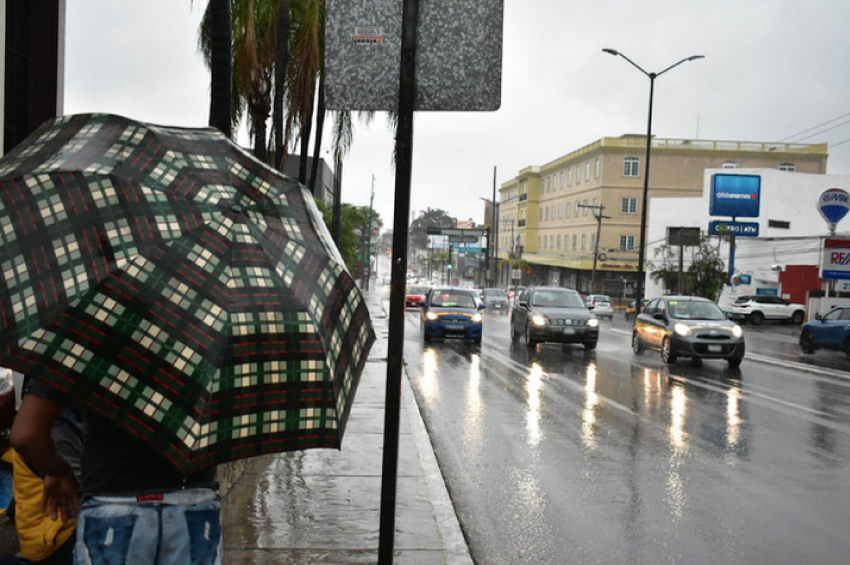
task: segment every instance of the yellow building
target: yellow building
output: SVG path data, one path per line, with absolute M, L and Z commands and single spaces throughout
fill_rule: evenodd
M 526 167 L 510 180 L 502 184 L 499 191 L 497 252 L 499 260 L 509 258 L 526 260 L 530 273 L 523 273 L 522 284 L 550 284 L 571 287 L 585 293 L 596 292 L 623 297 L 623 289 L 636 282 L 641 208 L 645 169 L 646 135 L 625 135 L 603 138 L 543 165 Z M 825 174 L 827 166 L 827 144 L 813 144 L 652 138 L 649 196 L 702 196 L 704 170 L 710 168 L 763 168 L 787 171 Z M 499 271 L 499 284 L 512 283 L 510 266 L 504 263 Z M 663 219 L 675 227 L 676 218 Z

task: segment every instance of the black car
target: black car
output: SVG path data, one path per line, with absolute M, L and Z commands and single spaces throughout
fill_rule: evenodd
M 518 341 L 520 336 L 524 334 L 527 347 L 533 347 L 542 342 L 574 343 L 581 344 L 588 350 L 595 349 L 598 339 L 598 319 L 588 308 L 578 292 L 560 287 L 534 287 L 520 291 L 511 310 L 510 333 L 512 341 Z
M 741 327 L 728 319 L 721 309 L 713 302 L 705 298 L 693 296 L 666 296 L 651 300 L 636 318 L 632 338 L 632 348 L 635 355 L 640 355 L 647 349 L 660 351 L 662 359 L 666 364 L 674 364 L 679 357 L 688 357 L 694 359 L 725 359 L 731 367 L 739 367 L 745 353 L 745 343 Z

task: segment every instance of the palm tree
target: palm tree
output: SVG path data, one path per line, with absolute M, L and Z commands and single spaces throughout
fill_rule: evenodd
M 251 131 L 254 139 L 254 151 L 256 158 L 266 161 L 266 124 L 271 108 L 272 80 L 275 58 L 279 8 L 277 0 L 229 0 L 232 15 L 231 34 L 233 43 L 232 58 L 233 71 L 231 125 L 238 124 L 243 113 L 247 109 Z M 214 1 L 209 3 L 201 23 L 200 44 L 208 66 L 212 66 L 212 30 Z
M 230 0 L 210 0 L 207 11 L 210 15 L 210 48 L 211 96 L 209 125 L 218 129 L 228 138 L 232 137 L 231 116 L 231 87 L 232 77 L 231 34 L 231 7 Z
M 276 168 L 282 172 L 285 159 L 285 153 L 283 139 L 283 119 L 287 69 L 289 64 L 289 47 L 291 23 L 292 0 L 279 0 L 278 24 L 276 41 L 277 49 L 274 74 L 274 97 L 273 120 L 272 128 L 274 133 L 274 147 L 276 152 L 274 162 Z

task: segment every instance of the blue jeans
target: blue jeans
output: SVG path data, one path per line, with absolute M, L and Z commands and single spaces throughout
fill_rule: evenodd
M 222 565 L 220 511 L 220 503 L 217 494 L 212 489 L 189 489 L 164 494 L 139 497 L 119 497 L 101 496 L 85 498 L 78 517 L 74 564 L 81 565 Z

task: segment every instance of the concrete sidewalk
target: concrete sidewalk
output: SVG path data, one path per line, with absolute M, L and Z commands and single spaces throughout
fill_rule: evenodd
M 377 336 L 359 385 L 344 438 L 342 451 L 314 450 L 281 454 L 248 460 L 223 499 L 224 563 L 228 565 L 313 564 L 355 565 L 376 563 L 378 554 L 388 325 L 387 313 L 381 308 L 381 290 L 365 293 Z M 402 406 L 400 427 L 394 563 L 401 565 L 473 565 L 408 380 L 404 375 L 402 385 Z

